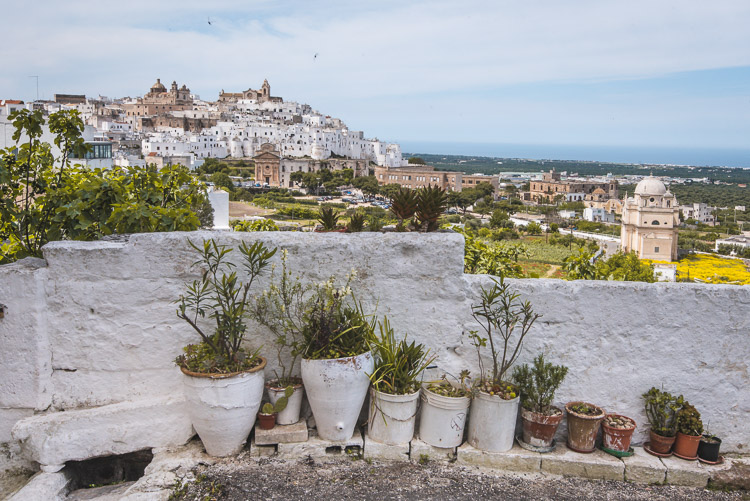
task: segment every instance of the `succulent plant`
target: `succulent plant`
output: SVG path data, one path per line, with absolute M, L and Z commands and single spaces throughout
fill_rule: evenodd
M 365 215 L 360 212 L 356 212 L 351 215 L 348 227 L 349 232 L 361 232 L 363 229 L 365 221 Z
M 653 386 L 650 390 L 642 395 L 645 401 L 645 408 L 647 416 L 651 425 L 651 430 L 658 435 L 666 437 L 671 437 L 675 436 L 677 429 L 676 416 L 676 412 L 682 408 L 684 401 L 683 395 L 676 397 Z
M 417 190 L 417 202 L 416 217 L 420 230 L 428 232 L 438 230 L 438 220 L 447 206 L 447 195 L 445 190 L 437 186 L 430 185 Z
M 332 231 L 336 229 L 339 217 L 338 213 L 331 207 L 322 207 L 319 212 L 319 216 L 318 220 L 321 224 L 324 230 Z
M 289 397 L 295 392 L 293 386 L 287 386 L 284 391 L 284 395 L 277 400 L 275 404 L 268 402 L 263 405 L 261 412 L 263 414 L 272 414 L 282 412 L 287 406 Z
M 398 220 L 397 230 L 401 231 L 405 231 L 404 221 L 408 221 L 412 219 L 417 209 L 417 192 L 408 188 L 401 187 L 398 191 L 395 192 L 391 200 L 391 212 Z
M 676 414 L 676 419 L 677 431 L 686 435 L 699 436 L 703 434 L 703 425 L 700 414 L 695 407 L 687 402 L 685 402 L 681 409 Z

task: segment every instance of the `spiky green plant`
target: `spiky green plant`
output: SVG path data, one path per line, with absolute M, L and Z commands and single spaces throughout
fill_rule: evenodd
M 351 215 L 348 227 L 349 232 L 361 232 L 363 229 L 365 221 L 365 214 L 360 212 L 356 212 Z
M 414 216 L 417 209 L 417 192 L 408 188 L 401 187 L 398 191 L 396 191 L 391 199 L 391 206 L 390 211 L 398 219 L 397 230 L 400 231 L 405 231 L 406 227 L 404 223 L 406 221 L 410 221 Z
M 423 345 L 415 342 L 407 343 L 406 336 L 401 341 L 397 340 L 387 317 L 383 317 L 383 322 L 379 322 L 380 335 L 372 343 L 375 360 L 375 368 L 370 378 L 374 388 L 379 391 L 390 394 L 411 394 L 420 387 L 420 378 L 423 372 L 435 359 Z
M 447 206 L 447 195 L 445 190 L 437 186 L 429 186 L 421 188 L 417 191 L 417 202 L 416 217 L 419 229 L 426 232 L 436 231 L 439 227 L 438 220 Z
M 331 207 L 322 207 L 319 212 L 318 220 L 323 227 L 323 229 L 327 231 L 331 231 L 336 229 L 339 218 L 338 212 Z
M 677 430 L 685 435 L 698 436 L 702 435 L 703 431 L 703 425 L 700 414 L 694 406 L 685 401 L 683 406 L 676 414 L 676 422 Z
M 527 410 L 549 416 L 552 401 L 555 393 L 565 378 L 568 368 L 562 365 L 558 366 L 545 362 L 543 354 L 539 354 L 534 360 L 532 366 L 525 364 L 514 369 L 513 377 L 520 391 L 522 406 Z
M 676 412 L 683 407 L 684 399 L 682 395 L 676 397 L 653 386 L 650 390 L 642 395 L 645 401 L 645 410 L 653 432 L 661 436 L 667 437 L 671 437 L 675 436 L 677 429 Z

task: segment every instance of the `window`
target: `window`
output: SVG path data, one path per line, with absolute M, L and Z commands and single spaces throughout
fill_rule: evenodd
M 658 225 L 660 224 L 659 221 L 656 220 L 652 222 L 652 225 Z
M 659 251 L 659 247 L 655 247 L 654 250 L 655 253 L 658 253 Z

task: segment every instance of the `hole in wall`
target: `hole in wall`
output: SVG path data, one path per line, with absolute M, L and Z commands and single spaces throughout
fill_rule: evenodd
M 342 450 L 341 446 L 328 446 L 330 447 L 326 447 L 325 452 L 327 454 L 339 454 L 343 451 Z
M 143 476 L 146 468 L 153 458 L 152 450 L 144 450 L 125 454 L 108 456 L 79 461 L 70 461 L 66 463 L 72 474 L 73 480 L 72 490 L 97 487 L 125 482 L 136 481 Z

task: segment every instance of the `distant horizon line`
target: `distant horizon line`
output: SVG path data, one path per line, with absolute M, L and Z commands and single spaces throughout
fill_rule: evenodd
M 470 156 L 503 159 L 512 158 L 543 161 L 561 161 L 626 164 L 637 165 L 652 165 L 701 167 L 750 168 L 750 148 L 726 147 L 634 146 L 570 145 L 550 144 L 464 142 L 409 141 L 397 141 L 405 153 L 418 153 L 436 155 Z

